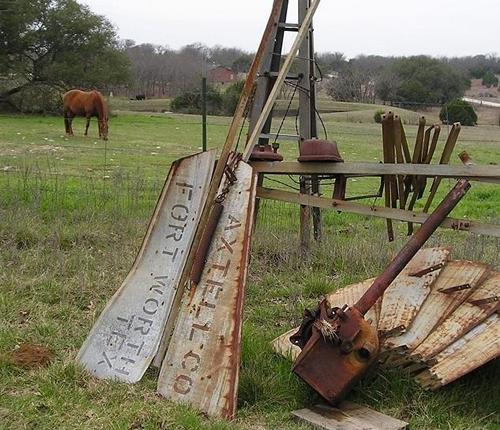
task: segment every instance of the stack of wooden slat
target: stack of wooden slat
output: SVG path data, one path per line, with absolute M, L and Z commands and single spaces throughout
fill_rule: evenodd
M 392 367 L 400 367 L 411 373 L 420 385 L 428 389 L 436 389 L 457 379 L 488 362 L 500 356 L 500 301 L 500 273 L 490 270 L 487 265 L 478 262 L 449 260 L 449 250 L 445 248 L 431 248 L 420 250 L 386 291 L 377 304 L 366 316 L 378 329 L 382 346 L 381 362 Z M 355 303 L 372 283 L 373 278 L 363 282 L 348 286 L 327 296 L 331 305 L 338 306 Z M 288 337 L 297 330 L 293 329 L 273 341 L 273 346 L 276 351 L 294 359 L 301 350 L 289 342 Z

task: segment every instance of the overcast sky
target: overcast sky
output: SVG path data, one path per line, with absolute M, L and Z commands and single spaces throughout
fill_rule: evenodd
M 322 0 L 315 17 L 315 39 L 317 52 L 340 51 L 351 57 L 361 54 L 402 55 L 426 54 L 436 56 L 459 56 L 500 52 L 500 0 L 402 0 L 396 1 L 348 0 Z M 175 49 L 187 44 L 198 42 L 211 46 L 218 44 L 229 47 L 237 47 L 250 51 L 256 50 L 272 5 L 272 0 L 80 0 L 96 13 L 104 15 L 117 27 L 119 36 L 141 43 L 147 42 L 168 46 Z M 290 0 L 289 22 L 296 20 L 296 0 Z

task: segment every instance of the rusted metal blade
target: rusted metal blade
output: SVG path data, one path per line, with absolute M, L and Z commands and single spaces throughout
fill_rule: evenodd
M 419 164 L 421 161 L 425 127 L 426 122 L 425 117 L 419 117 L 419 122 L 415 144 L 413 153 L 411 159 L 411 164 Z M 417 186 L 417 181 L 415 176 L 407 176 L 405 183 L 405 196 L 404 200 L 407 201 L 412 189 L 415 190 Z
M 425 117 L 422 116 L 419 120 L 419 123 L 414 151 L 412 158 L 412 163 L 415 164 L 421 163 L 422 159 L 422 153 L 424 145 L 424 141 L 425 129 L 426 122 Z
M 441 165 L 448 164 L 454 149 L 460 133 L 461 129 L 460 123 L 454 123 L 446 142 L 441 156 L 440 163 Z M 424 207 L 423 212 L 428 212 L 439 187 L 442 179 L 438 177 L 435 177 L 431 186 L 430 192 L 428 198 Z
M 404 333 L 408 328 L 418 312 L 431 290 L 431 286 L 438 277 L 448 258 L 450 251 L 446 248 L 429 248 L 420 250 L 391 284 L 385 292 L 383 296 L 382 303 L 381 315 L 378 326 L 379 333 L 385 337 L 398 335 Z M 420 276 L 413 276 L 416 274 L 422 275 Z
M 442 322 L 471 295 L 471 294 L 484 280 L 488 275 L 489 271 L 488 267 L 484 264 L 466 261 L 450 261 L 441 271 L 439 278 L 433 284 L 430 293 L 409 328 L 404 334 L 386 339 L 384 345 L 384 349 L 393 349 L 398 348 L 410 352 L 420 345 L 429 335 L 433 330 L 437 326 Z M 461 290 L 454 293 L 448 294 L 438 291 L 464 283 L 468 283 L 471 288 Z
M 435 357 L 437 363 L 429 369 L 425 370 L 416 376 L 416 381 L 425 388 L 433 390 L 437 389 L 465 375 L 475 369 L 500 356 L 500 316 L 495 313 L 464 336 L 453 343 Z
M 394 120 L 394 141 L 396 160 L 398 164 L 404 163 L 405 161 L 403 150 L 402 137 L 402 125 L 400 117 L 397 115 L 395 115 Z M 404 210 L 406 205 L 404 188 L 405 178 L 403 175 L 398 175 L 397 178 L 398 195 L 399 201 L 399 208 Z
M 250 235 L 255 197 L 255 183 L 252 167 L 241 161 L 235 174 L 239 180 L 232 185 L 224 203 L 224 209 L 212 240 L 200 282 L 190 290 L 185 291 L 175 328 L 161 369 L 158 384 L 158 393 L 176 402 L 187 403 L 210 415 L 226 418 L 232 418 L 235 412 L 239 370 L 240 346 L 243 301 L 248 261 Z
M 389 112 L 383 116 L 382 123 L 383 151 L 383 155 L 384 163 L 394 163 L 395 158 L 394 137 L 394 116 L 392 112 Z M 395 199 L 394 193 L 396 189 L 393 182 L 394 176 L 386 175 L 383 177 L 384 185 L 385 207 L 394 207 Z M 386 221 L 387 226 L 388 240 L 390 241 L 394 241 L 394 230 L 392 220 L 388 219 Z
M 423 161 L 424 164 L 430 164 L 432 160 L 438 142 L 441 129 L 439 125 L 432 125 L 434 131 L 432 139 L 430 145 Z M 419 177 L 418 186 L 419 189 L 418 198 L 422 198 L 427 184 L 427 177 Z
M 331 293 L 326 296 L 326 298 L 332 307 L 341 307 L 347 304 L 356 302 L 366 291 L 372 284 L 375 278 L 371 278 L 359 283 L 353 284 Z M 274 339 L 271 344 L 275 352 L 285 357 L 295 360 L 302 350 L 297 346 L 291 343 L 289 339 L 291 335 L 297 332 L 298 328 L 297 326 Z M 381 299 L 375 305 L 364 317 L 375 327 L 377 327 L 377 322 L 380 315 Z
M 431 143 L 425 158 L 424 162 L 425 164 L 429 164 L 432 160 L 438 142 L 441 129 L 439 125 L 434 125 L 434 131 Z
M 426 121 L 424 117 L 421 117 L 419 121 L 419 125 L 413 157 L 412 164 L 423 163 L 426 157 L 429 145 L 431 132 L 434 126 L 430 127 L 424 132 Z M 423 179 L 425 182 L 425 179 L 417 176 L 412 178 L 413 186 L 413 194 L 408 206 L 408 210 L 413 210 L 416 202 L 420 195 Z M 413 223 L 408 223 L 408 235 L 413 234 Z M 407 191 L 411 190 L 408 186 Z
M 128 276 L 102 312 L 80 350 L 77 359 L 90 373 L 99 378 L 116 379 L 130 383 L 139 381 L 148 367 L 157 351 L 166 321 L 170 313 L 172 302 L 194 234 L 206 196 L 215 161 L 215 151 L 210 151 L 182 159 L 173 163 L 150 223 L 141 248 L 134 264 Z
M 498 309 L 498 299 L 500 295 L 500 273 L 493 273 L 473 292 L 467 300 L 463 303 L 441 324 L 430 334 L 428 338 L 413 351 L 412 355 L 415 359 L 427 362 L 434 356 L 438 354 L 442 351 L 449 345 L 486 319 L 490 315 Z

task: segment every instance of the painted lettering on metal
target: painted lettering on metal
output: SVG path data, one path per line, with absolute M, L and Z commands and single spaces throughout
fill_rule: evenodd
M 100 316 L 79 353 L 78 360 L 88 370 L 97 377 L 117 379 L 127 382 L 136 382 L 141 378 L 156 353 L 178 284 L 204 202 L 214 162 L 214 154 L 210 152 L 186 158 L 175 164 L 171 171 L 156 208 L 141 249 L 132 269 L 122 285 Z
M 200 282 L 193 290 L 185 292 L 181 309 L 167 353 L 160 374 L 158 390 L 161 394 L 173 400 L 188 403 L 211 415 L 230 417 L 234 413 L 239 361 L 241 313 L 249 245 L 248 243 L 253 211 L 254 183 L 250 167 L 244 163 L 240 163 L 237 172 L 238 180 L 232 187 L 224 203 L 224 209 L 212 241 Z

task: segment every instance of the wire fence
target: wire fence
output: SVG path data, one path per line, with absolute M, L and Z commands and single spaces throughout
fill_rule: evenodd
M 151 115 L 167 119 L 167 127 L 173 127 L 180 133 L 190 132 L 190 143 L 181 145 L 146 143 L 140 147 L 129 145 L 123 147 L 114 145 L 106 141 L 98 141 L 93 144 L 74 143 L 68 140 L 61 141 L 45 138 L 41 143 L 21 142 L 0 149 L 0 176 L 4 193 L 6 189 L 14 195 L 16 187 L 34 190 L 37 186 L 42 192 L 44 181 L 48 184 L 46 189 L 60 190 L 63 180 L 69 181 L 74 180 L 100 185 L 94 189 L 100 189 L 104 196 L 111 191 L 118 195 L 129 192 L 133 188 L 135 193 L 140 192 L 152 200 L 154 193 L 160 190 L 172 161 L 178 158 L 198 152 L 201 148 L 201 133 L 203 122 L 181 115 L 166 116 L 162 114 Z M 367 117 L 365 111 L 330 112 L 326 109 L 320 109 L 316 115 L 329 115 L 327 122 L 322 121 L 323 127 L 322 132 L 338 142 L 341 152 L 344 147 L 351 148 L 359 143 L 380 144 L 371 148 L 371 155 L 378 155 L 364 161 L 382 161 L 382 135 L 380 126 Z M 274 125 L 279 125 L 270 132 L 270 142 L 276 141 L 273 135 L 297 135 L 297 115 L 291 111 L 289 102 L 283 117 L 276 113 Z M 207 123 L 208 131 L 212 130 L 212 145 L 218 147 L 222 146 L 224 133 L 230 126 L 231 118 L 213 118 Z M 500 134 L 486 137 L 479 136 L 468 131 L 460 136 L 460 144 L 487 144 L 500 145 Z M 408 141 L 413 141 L 417 133 L 417 125 L 422 113 L 407 112 L 406 124 Z M 296 143 L 279 141 L 280 147 L 286 158 L 295 157 L 298 152 L 298 138 Z M 274 181 L 278 186 L 297 189 L 296 182 L 293 177 L 277 178 L 268 177 L 268 181 Z M 240 135 L 240 148 L 245 143 L 248 127 L 247 122 L 242 128 Z M 193 127 L 200 129 L 199 142 L 192 138 Z M 356 154 L 356 162 L 366 154 Z M 442 133 L 441 141 L 446 137 L 446 127 Z M 40 150 L 39 146 L 48 146 Z M 58 188 L 51 185 L 58 183 Z M 344 121 L 350 117 L 352 121 Z M 389 111 L 392 106 L 386 106 Z

